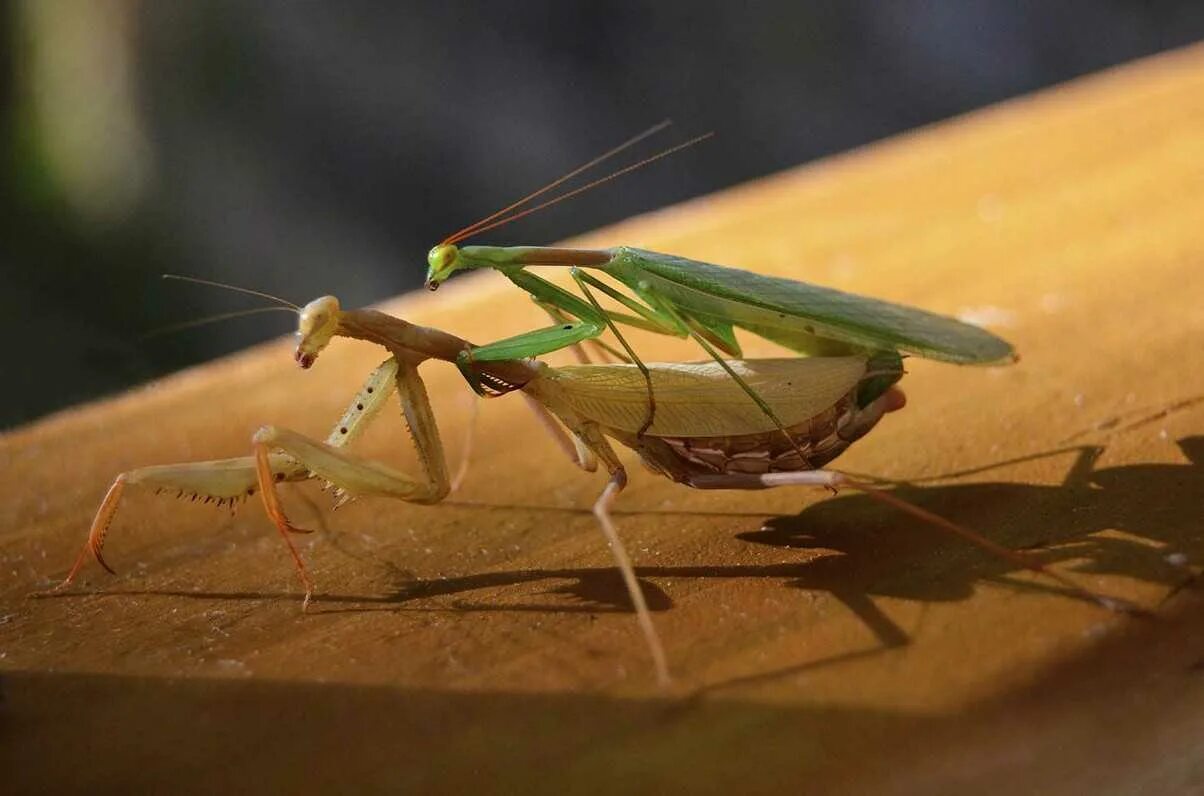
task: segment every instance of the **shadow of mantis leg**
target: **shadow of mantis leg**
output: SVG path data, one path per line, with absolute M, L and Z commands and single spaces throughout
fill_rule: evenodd
M 91 555 L 109 573 L 116 574 L 103 558 L 102 552 L 108 530 L 118 510 L 127 487 L 149 488 L 202 502 L 233 506 L 255 493 L 260 480 L 255 456 L 144 467 L 117 474 L 94 517 L 85 543 L 67 575 L 52 591 L 60 591 L 72 583 Z M 327 443 L 336 447 L 344 445 L 360 434 L 380 409 L 395 388 L 397 362 L 391 357 L 370 375 L 351 404 L 331 431 Z M 271 483 L 303 481 L 311 477 L 309 471 L 295 459 L 283 453 L 275 453 L 268 456 L 267 467 Z
M 890 491 L 858 481 L 840 472 L 827 470 L 812 470 L 758 474 L 701 475 L 692 477 L 688 485 L 702 489 L 759 489 L 786 486 L 820 486 L 834 491 L 845 487 L 855 489 L 873 499 L 961 538 L 1016 566 L 1042 575 L 1058 583 L 1074 596 L 1099 605 L 1111 611 L 1145 615 L 1145 610 L 1120 599 L 1092 592 L 1028 556 L 1003 546 L 976 532 L 896 496 Z
M 1091 488 L 1091 477 L 1097 463 L 1104 451 L 1104 446 L 1089 445 L 1078 448 L 1075 459 L 1063 480 L 1063 487 L 1087 489 Z
M 259 491 L 265 510 L 279 531 L 292 557 L 305 591 L 304 607 L 309 605 L 313 591 L 312 582 L 289 534 L 306 531 L 293 525 L 283 510 L 277 490 L 278 477 L 271 469 L 270 458 L 273 453 L 284 453 L 315 477 L 320 478 L 335 487 L 340 504 L 355 497 L 374 495 L 423 504 L 437 503 L 448 495 L 451 485 L 443 449 L 425 387 L 413 365 L 390 360 L 396 369 L 395 382 L 405 418 L 410 430 L 425 478 L 416 479 L 386 465 L 357 456 L 328 441 L 324 443 L 288 429 L 271 426 L 261 427 L 252 438 Z M 344 431 L 340 428 L 335 431 L 341 437 L 351 437 L 351 428 Z

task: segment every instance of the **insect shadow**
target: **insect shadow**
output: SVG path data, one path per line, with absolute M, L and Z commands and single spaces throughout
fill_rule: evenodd
M 1120 574 L 1177 589 L 1191 576 L 1172 554 L 1180 553 L 1193 562 L 1204 556 L 1204 531 L 1198 521 L 1198 497 L 1204 493 L 1204 435 L 1177 440 L 1188 464 L 1144 464 L 1094 469 L 1104 447 L 1088 446 L 1051 451 L 1033 458 L 1071 451 L 1078 453 L 1062 484 L 1049 486 L 1002 482 L 928 485 L 912 482 L 891 488 L 895 495 L 966 526 L 978 528 L 1003 545 L 1024 550 L 1045 564 L 1074 561 L 1070 571 L 1082 574 Z M 1015 566 L 953 538 L 910 516 L 884 510 L 879 502 L 860 494 L 845 494 L 817 502 L 795 515 L 771 518 L 758 530 L 735 534 L 739 539 L 756 544 L 815 551 L 820 554 L 808 561 L 761 565 L 636 566 L 636 571 L 652 611 L 669 611 L 673 599 L 650 579 L 777 578 L 789 588 L 828 592 L 858 616 L 885 647 L 905 645 L 909 636 L 874 605 L 873 597 L 885 596 L 925 602 L 966 600 L 984 580 L 1020 590 L 1061 591 L 1030 579 L 1011 579 Z M 488 601 L 457 599 L 448 607 L 458 611 L 627 612 L 631 608 L 621 578 L 608 567 L 495 571 L 421 581 L 399 572 L 393 592 L 373 598 L 320 596 L 318 610 L 357 610 L 349 602 L 394 604 L 542 581 L 568 581 L 545 592 L 555 601 L 500 605 Z M 575 514 L 583 510 L 523 506 L 509 508 Z M 320 608 L 334 601 L 343 607 Z
M 1192 578 L 1174 554 L 1183 554 L 1185 562 L 1204 559 L 1204 529 L 1199 520 L 1199 496 L 1204 493 L 1204 435 L 1178 439 L 1188 464 L 1141 464 L 1095 469 L 1103 446 L 1084 446 L 1036 454 L 1028 459 L 1074 451 L 1077 455 L 1062 484 L 1048 486 L 1005 482 L 930 485 L 915 482 L 892 487 L 893 494 L 958 523 L 981 530 L 998 543 L 1025 551 L 1045 564 L 1074 561 L 1070 571 L 1079 575 L 1116 574 L 1166 586 L 1171 594 Z M 758 565 L 636 566 L 636 572 L 652 612 L 671 610 L 673 599 L 651 580 L 775 578 L 789 588 L 829 593 L 856 615 L 875 636 L 880 649 L 906 645 L 910 637 L 876 606 L 873 597 L 891 597 L 923 602 L 947 602 L 967 599 L 981 582 L 1001 583 L 1018 590 L 1060 591 L 1031 579 L 1011 579 L 1015 566 L 859 494 L 844 494 L 812 504 L 798 514 L 771 518 L 757 530 L 737 533 L 735 537 L 754 544 L 814 551 L 818 554 L 808 561 Z M 418 579 L 387 564 L 396 587 L 378 595 L 318 594 L 315 613 L 358 612 L 368 610 L 506 611 L 606 613 L 632 610 L 621 576 L 609 567 L 505 570 L 434 579 Z M 563 583 L 544 591 L 552 600 L 517 604 L 456 597 L 475 591 L 550 581 Z M 562 514 L 588 514 L 588 509 L 464 504 L 480 509 L 511 509 Z M 196 598 L 266 598 L 274 595 L 179 592 L 178 596 Z M 457 598 L 441 607 L 421 608 L 404 604 L 439 597 Z M 764 517 L 755 513 L 738 512 L 736 518 Z M 1012 462 L 1003 462 L 974 470 L 980 472 Z M 677 513 L 629 511 L 633 514 Z M 329 534 L 337 547 L 339 534 Z
M 1025 551 L 1045 564 L 1074 561 L 1069 571 L 1083 575 L 1119 574 L 1167 586 L 1172 593 L 1192 578 L 1183 563 L 1204 557 L 1204 530 L 1199 523 L 1199 496 L 1204 493 L 1204 435 L 1176 441 L 1190 463 L 1129 465 L 1095 470 L 1094 465 L 1105 448 L 1082 446 L 1062 485 L 1046 486 L 1000 482 L 937 485 L 903 484 L 891 490 L 896 496 L 964 525 L 985 531 L 996 542 Z M 771 518 L 761 530 L 737 534 L 742 540 L 781 547 L 832 551 L 802 566 L 787 586 L 829 592 L 856 613 L 884 644 L 899 644 L 903 632 L 875 607 L 871 596 L 888 596 L 931 603 L 967 599 L 980 581 L 995 581 L 1023 589 L 1058 590 L 1028 580 L 1021 582 L 1007 578 L 1016 568 L 1005 561 L 960 543 L 908 515 L 887 515 L 875 500 L 851 493 L 814 504 L 795 516 Z

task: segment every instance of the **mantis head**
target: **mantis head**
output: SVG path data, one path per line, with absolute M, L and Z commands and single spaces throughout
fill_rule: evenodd
M 457 245 L 451 244 L 439 244 L 431 249 L 428 254 L 428 273 L 426 281 L 426 288 L 433 291 L 456 270 L 461 266 Z
M 338 300 L 332 296 L 324 296 L 310 302 L 300 309 L 297 334 L 298 342 L 295 355 L 295 359 L 302 368 L 309 368 L 314 362 L 317 356 L 329 343 L 338 329 L 341 312 Z

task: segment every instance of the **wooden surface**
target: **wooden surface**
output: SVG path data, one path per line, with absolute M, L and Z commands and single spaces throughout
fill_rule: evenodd
M 427 508 L 367 499 L 332 514 L 323 495 L 307 486 L 285 496 L 297 520 L 325 528 L 301 545 L 319 587 L 315 611 L 302 616 L 292 566 L 256 503 L 230 519 L 215 509 L 132 493 L 113 526 L 108 551 L 117 579 L 90 565 L 78 589 L 54 599 L 25 599 L 63 575 L 113 474 L 138 465 L 244 454 L 252 431 L 266 421 L 321 436 L 383 352 L 338 341 L 308 373 L 295 368 L 284 340 L 109 401 L 75 409 L 0 437 L 0 660 L 3 688 L 0 764 L 24 786 L 109 787 L 171 776 L 183 788 L 358 785 L 591 791 L 676 785 L 745 791 L 816 789 L 1166 792 L 1204 788 L 1204 598 L 1192 578 L 1204 560 L 1204 48 L 1168 54 L 597 232 L 577 242 L 636 245 L 848 289 L 979 320 L 1015 342 L 1024 359 L 1014 368 L 970 369 L 909 360 L 909 408 L 888 418 L 836 464 L 914 483 L 898 494 L 1038 556 L 1088 585 L 1156 609 L 1156 620 L 1132 620 L 1062 596 L 1029 575 L 855 496 L 809 492 L 694 493 L 635 468 L 618 517 L 679 681 L 674 692 L 658 692 L 637 627 L 588 510 L 603 481 L 567 465 L 516 398 L 485 403 L 469 480 L 449 504 Z M 541 324 L 539 312 L 498 276 L 484 273 L 389 303 L 391 312 L 483 342 Z M 470 400 L 455 369 L 435 363 L 423 368 L 450 453 L 458 459 Z M 359 450 L 414 466 L 400 418 L 387 417 Z M 648 358 L 698 358 L 680 342 L 638 338 Z M 774 352 L 750 339 L 749 355 Z

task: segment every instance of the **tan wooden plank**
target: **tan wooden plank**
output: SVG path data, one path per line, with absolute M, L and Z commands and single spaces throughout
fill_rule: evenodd
M 587 508 L 603 483 L 567 465 L 515 398 L 485 403 L 470 478 L 448 505 L 424 508 L 368 499 L 323 517 L 327 530 L 301 542 L 319 589 L 313 613 L 302 616 L 291 565 L 256 503 L 231 520 L 210 508 L 133 495 L 113 525 L 108 550 L 119 579 L 90 568 L 79 589 L 57 599 L 25 599 L 64 573 L 113 474 L 143 464 L 242 455 L 256 426 L 268 422 L 322 435 L 383 352 L 338 341 L 309 373 L 294 368 L 287 341 L 262 347 L 111 400 L 76 408 L 0 437 L 0 661 L 15 721 L 5 731 L 29 781 L 114 784 L 162 766 L 196 767 L 192 786 L 225 781 L 227 755 L 258 761 L 263 782 L 315 787 L 355 779 L 422 785 L 600 789 L 608 774 L 645 789 L 671 783 L 764 790 L 798 786 L 1011 790 L 1010 770 L 1026 783 L 1176 789 L 1204 782 L 1204 738 L 1200 735 L 1201 599 L 1189 580 L 1204 558 L 1204 48 L 1146 60 L 586 235 L 574 243 L 629 244 L 816 282 L 985 321 L 1017 344 L 1024 360 L 1012 368 L 968 369 L 911 360 L 903 385 L 911 400 L 837 464 L 915 483 L 899 493 L 1013 547 L 1027 547 L 1086 584 L 1160 610 L 1161 622 L 1137 622 L 1055 594 L 1033 578 L 854 495 L 694 493 L 633 468 L 619 523 L 647 587 L 679 686 L 658 693 L 638 631 Z M 542 324 L 539 311 L 498 276 L 486 273 L 388 303 L 389 311 L 484 342 Z M 423 369 L 454 461 L 468 414 L 468 392 L 452 367 L 433 363 Z M 404 428 L 392 417 L 359 450 L 413 465 Z M 649 358 L 698 358 L 685 343 L 638 337 Z M 74 763 L 34 751 L 59 741 Z M 292 496 L 295 518 L 313 525 L 312 510 Z M 196 727 L 172 726 L 182 711 L 200 715 Z M 378 770 L 377 754 L 395 755 L 397 770 Z M 247 750 L 272 744 L 278 758 Z

